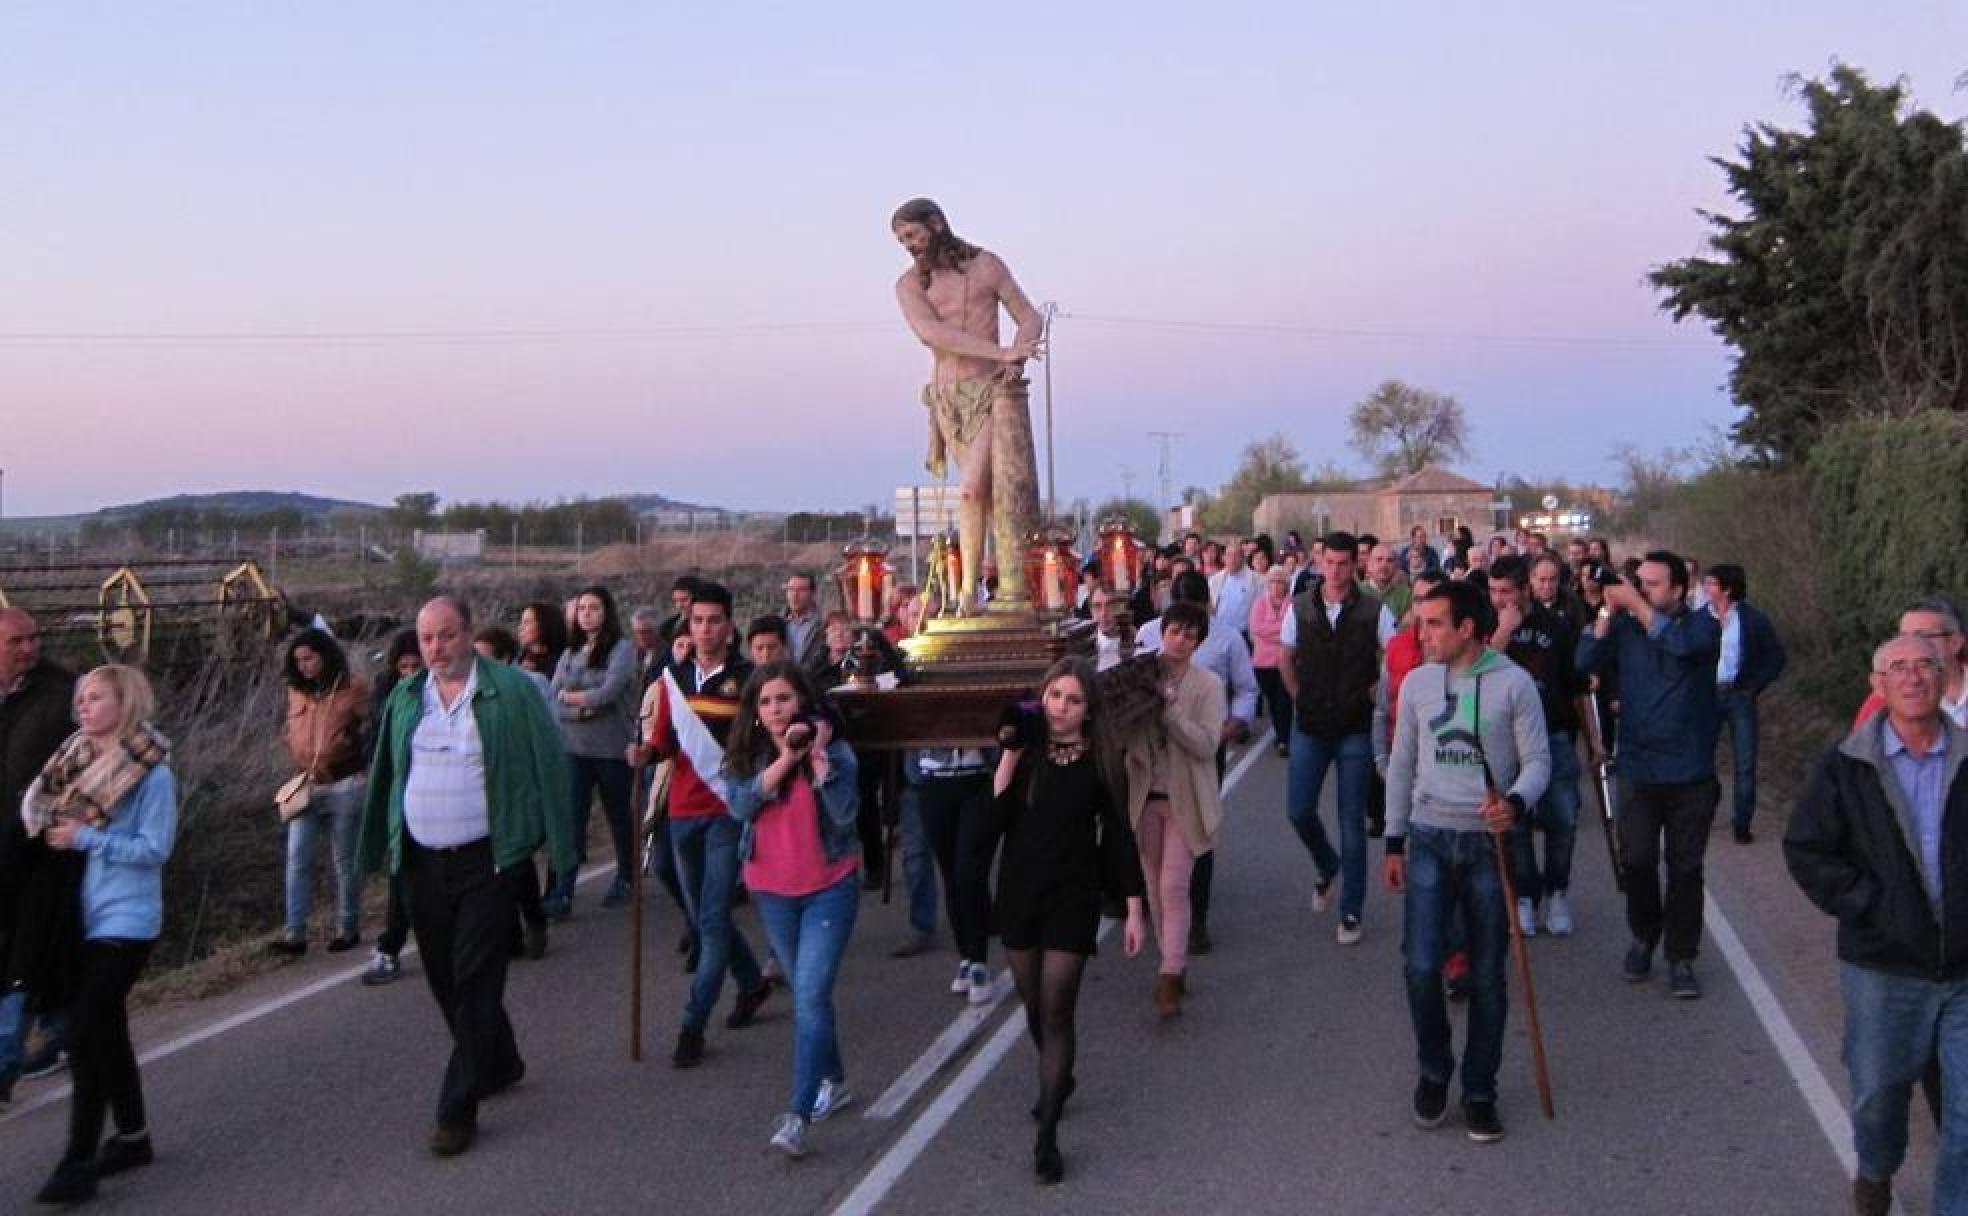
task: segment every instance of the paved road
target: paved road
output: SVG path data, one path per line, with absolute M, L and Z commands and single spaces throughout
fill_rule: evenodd
M 349 967 L 320 958 L 261 980 L 222 1001 L 158 1011 L 140 1021 L 140 1046 L 151 1048 L 224 1016 L 243 1023 L 154 1060 L 144 1070 L 159 1158 L 147 1171 L 105 1184 L 101 1211 L 343 1213 L 374 1207 L 483 1214 L 584 1212 L 654 1206 L 694 1213 L 820 1212 L 868 1204 L 883 1212 L 1149 1212 L 1784 1213 L 1842 1212 L 1846 1186 L 1836 1156 L 1743 992 L 1713 949 L 1704 958 L 1705 1000 L 1672 1002 L 1662 982 L 1630 987 L 1616 976 L 1625 937 L 1596 824 L 1581 832 L 1577 858 L 1578 935 L 1532 943 L 1560 1118 L 1539 1118 L 1516 993 L 1500 1086 L 1508 1137 L 1494 1147 L 1471 1144 L 1456 1122 L 1422 1133 L 1406 1117 L 1414 1057 L 1399 974 L 1399 901 L 1376 888 L 1360 947 L 1337 946 L 1332 915 L 1309 911 L 1310 865 L 1282 817 L 1284 763 L 1258 754 L 1231 794 L 1214 919 L 1219 950 L 1193 967 L 1188 1011 L 1173 1026 L 1158 1025 L 1148 1006 L 1154 964 L 1109 949 L 1090 966 L 1081 1004 L 1081 1087 L 1062 1132 L 1068 1184 L 1043 1192 L 1029 1180 L 1033 1061 L 1007 1000 L 895 1117 L 868 1118 L 865 1110 L 944 1033 L 963 1006 L 947 992 L 949 952 L 897 963 L 884 955 L 901 933 L 901 911 L 868 898 L 839 990 L 840 1025 L 858 1108 L 815 1129 L 809 1159 L 789 1164 L 764 1147 L 790 1078 L 790 1017 L 781 998 L 751 1030 L 714 1029 L 705 1066 L 680 1074 L 666 1064 L 685 982 L 670 952 L 678 927 L 673 910 L 651 903 L 645 1062 L 626 1061 L 626 913 L 599 911 L 593 885 L 543 963 L 515 963 L 509 997 L 530 1076 L 483 1111 L 478 1148 L 444 1163 L 424 1152 L 444 1040 L 419 974 L 382 991 L 332 979 Z M 66 1108 L 56 1082 L 23 1087 L 0 1125 L 0 1208 L 36 1187 L 60 1148 Z M 257 1019 L 252 1009 L 313 982 L 322 990 Z

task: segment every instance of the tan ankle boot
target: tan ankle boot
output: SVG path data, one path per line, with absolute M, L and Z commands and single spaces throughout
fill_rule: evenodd
M 1160 974 L 1156 979 L 1153 991 L 1153 1003 L 1157 1015 L 1163 1018 L 1171 1018 L 1181 1013 L 1182 978 L 1176 975 Z

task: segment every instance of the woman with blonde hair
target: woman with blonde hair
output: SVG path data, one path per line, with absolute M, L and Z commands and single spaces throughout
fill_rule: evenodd
M 70 1058 L 74 1081 L 68 1145 L 53 1174 L 36 1197 L 43 1204 L 70 1204 L 92 1197 L 99 1178 L 148 1164 L 152 1158 L 139 1070 L 129 1035 L 125 1002 L 161 931 L 163 909 L 161 871 L 174 846 L 178 794 L 167 762 L 169 743 L 149 721 L 156 701 L 146 677 L 134 667 L 112 665 L 97 668 L 77 682 L 73 706 L 80 728 L 52 756 L 26 794 L 20 811 L 28 835 L 77 863 L 79 889 L 30 888 L 46 948 L 68 951 L 71 971 L 61 992 L 36 989 L 37 999 L 66 1001 L 70 1010 Z M 113 1116 L 117 1133 L 103 1142 L 105 1116 Z

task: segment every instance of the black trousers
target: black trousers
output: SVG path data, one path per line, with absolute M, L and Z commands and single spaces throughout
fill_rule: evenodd
M 885 828 L 895 822 L 895 813 L 887 804 L 887 776 L 892 753 L 857 753 L 860 805 L 857 820 L 857 829 L 863 852 L 864 870 L 871 884 L 876 883 L 886 874 L 888 858 L 886 844 Z
M 1665 955 L 1670 962 L 1697 958 L 1703 926 L 1704 862 L 1709 833 L 1720 798 L 1720 783 L 1713 777 L 1682 784 L 1648 784 L 1622 780 L 1619 784 L 1618 829 L 1623 852 L 1629 928 L 1635 940 L 1651 945 L 1665 938 Z M 1665 857 L 1665 891 L 1663 896 L 1661 865 L 1664 844 Z
M 428 850 L 405 837 L 404 871 L 413 928 L 420 944 L 427 982 L 452 1034 L 453 1046 L 444 1075 L 437 1107 L 437 1123 L 453 1127 L 475 1125 L 478 1101 L 515 1079 L 523 1066 L 503 1002 L 510 933 L 516 914 L 512 883 L 495 871 L 489 839 L 448 850 Z
M 99 939 L 86 942 L 81 949 L 77 994 L 71 1010 L 68 1047 L 73 1077 L 73 1093 L 68 1144 L 63 1159 L 70 1162 L 93 1161 L 101 1140 L 106 1113 L 113 1112 L 118 1132 L 130 1133 L 145 1129 L 146 1118 L 139 1070 L 128 1029 L 126 999 L 151 953 L 154 940 Z
M 1212 850 L 1195 859 L 1190 882 L 1191 924 L 1207 929 L 1212 894 L 1217 849 Z M 1227 765 L 1227 745 L 1219 744 L 1215 758 L 1217 779 L 1221 788 Z
M 411 919 L 404 880 L 401 873 L 389 875 L 386 921 L 385 928 L 377 940 L 377 950 L 381 953 L 394 957 L 400 953 L 406 944 L 411 932 Z
M 947 913 L 961 960 L 984 962 L 987 957 L 991 907 L 990 874 L 999 839 L 991 807 L 991 775 L 982 774 L 970 777 L 928 778 L 914 788 L 921 823 L 942 879 Z

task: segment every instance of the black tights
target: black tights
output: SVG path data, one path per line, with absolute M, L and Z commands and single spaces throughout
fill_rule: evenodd
M 1005 954 L 1026 1014 L 1027 1026 L 1039 1055 L 1040 1096 L 1038 1114 L 1042 1137 L 1051 1135 L 1060 1118 L 1068 1091 L 1072 1087 L 1076 1047 L 1075 1012 L 1086 956 L 1062 951 L 1006 948 Z

